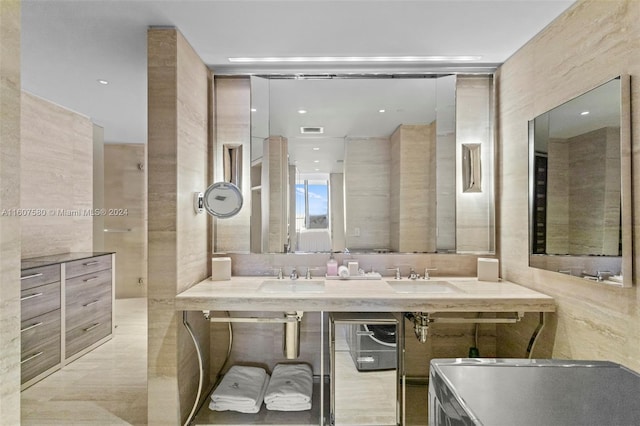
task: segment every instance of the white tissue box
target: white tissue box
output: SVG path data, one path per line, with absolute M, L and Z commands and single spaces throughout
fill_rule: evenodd
M 357 261 L 349 261 L 347 264 L 348 270 L 350 275 L 353 276 L 357 276 L 358 274 L 359 266 Z
M 477 279 L 480 281 L 499 281 L 499 263 L 498 259 L 486 258 L 477 258 Z
M 231 259 L 228 257 L 219 257 L 211 259 L 212 265 L 212 272 L 211 279 L 214 281 L 231 280 Z

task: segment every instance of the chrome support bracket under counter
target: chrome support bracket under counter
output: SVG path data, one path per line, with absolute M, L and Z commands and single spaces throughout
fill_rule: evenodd
M 302 311 L 295 311 L 295 315 L 291 315 L 287 312 L 284 317 L 212 317 L 210 311 L 202 310 L 205 319 L 211 322 L 218 323 L 216 322 L 223 323 L 282 323 L 301 322 L 304 312 Z

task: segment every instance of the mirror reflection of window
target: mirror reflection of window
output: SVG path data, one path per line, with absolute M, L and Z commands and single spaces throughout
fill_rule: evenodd
M 295 200 L 297 244 L 297 250 L 304 252 L 326 252 L 331 250 L 330 221 L 329 188 L 329 176 L 322 174 L 316 174 L 313 179 L 305 178 L 303 174 L 296 183 L 296 195 Z

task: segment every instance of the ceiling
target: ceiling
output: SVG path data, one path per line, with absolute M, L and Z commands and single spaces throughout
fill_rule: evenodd
M 252 96 L 252 134 L 258 136 L 281 135 L 288 139 L 289 162 L 297 166 L 297 170 L 302 173 L 342 173 L 345 150 L 345 140 L 351 138 L 389 138 L 399 125 L 412 125 L 429 124 L 437 120 L 438 135 L 452 134 L 455 129 L 455 76 L 444 76 L 437 78 L 402 78 L 288 79 L 270 79 L 268 97 L 268 130 L 262 130 L 263 135 L 253 125 L 262 121 L 261 114 L 262 110 L 254 103 L 260 100 L 254 89 Z M 301 127 L 322 127 L 322 134 L 301 134 Z
M 147 136 L 146 32 L 149 26 L 174 26 L 181 31 L 207 65 L 218 74 L 320 72 L 447 72 L 459 70 L 492 70 L 505 60 L 575 1 L 571 0 L 528 0 L 366 1 L 350 0 L 328 1 L 307 0 L 287 1 L 256 0 L 252 1 L 182 0 L 22 0 L 22 85 L 24 90 L 88 116 L 97 124 L 105 128 L 105 142 L 146 143 Z M 259 66 L 231 64 L 227 58 L 241 56 L 302 56 L 381 56 L 476 55 L 481 57 L 471 62 L 389 63 L 306 65 L 302 64 Z M 99 84 L 100 78 L 109 81 L 107 85 Z

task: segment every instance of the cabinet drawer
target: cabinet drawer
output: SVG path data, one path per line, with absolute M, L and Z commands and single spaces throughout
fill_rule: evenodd
M 60 281 L 60 264 L 46 266 L 35 268 L 25 269 L 21 271 L 21 290 L 27 290 L 42 285 L 54 282 Z
M 51 336 L 51 339 L 39 342 L 32 350 L 22 354 L 21 361 L 21 383 L 25 383 L 47 370 L 55 366 L 61 362 L 61 350 L 60 333 Z
M 111 321 L 112 323 L 111 312 L 110 314 L 88 319 L 87 320 L 84 325 L 79 326 L 71 330 L 67 330 L 66 337 L 66 351 L 65 355 L 67 358 L 77 353 L 103 338 L 111 334 L 112 330 Z
M 107 269 L 111 269 L 111 263 L 112 255 L 104 255 L 95 257 L 68 262 L 65 265 L 65 275 L 66 279 Z
M 66 313 L 66 330 L 72 330 L 78 327 L 86 327 L 93 324 L 93 319 L 108 316 L 110 316 L 112 311 L 112 300 L 110 291 L 104 292 L 94 294 L 91 300 L 79 303 L 67 304 Z
M 47 340 L 60 336 L 61 330 L 61 310 L 59 309 L 53 311 L 28 320 L 21 323 L 21 350 L 23 359 L 30 353 L 34 352 L 38 345 Z
M 54 310 L 61 308 L 61 299 L 60 282 L 56 282 L 21 291 L 21 321 L 25 321 Z
M 79 304 L 87 303 L 95 300 L 97 294 L 102 293 L 106 291 L 111 292 L 112 284 L 112 270 L 109 269 L 84 275 L 66 280 L 65 287 L 66 305 Z

